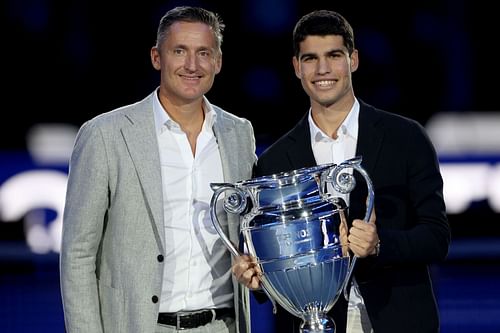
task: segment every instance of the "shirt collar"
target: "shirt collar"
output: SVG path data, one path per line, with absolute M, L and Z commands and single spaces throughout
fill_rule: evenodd
M 178 126 L 178 124 L 173 121 L 160 103 L 157 90 L 154 96 L 153 105 L 153 109 L 155 121 L 155 125 L 157 136 L 164 132 L 166 128 L 173 126 Z M 203 101 L 202 103 L 205 114 L 205 119 L 202 131 L 210 130 L 215 122 L 217 117 L 217 113 L 214 110 L 211 104 L 205 96 L 203 96 Z
M 360 106 L 358 101 L 355 97 L 354 103 L 346 118 L 344 120 L 338 130 L 338 137 L 349 136 L 357 140 L 358 135 L 358 131 L 359 125 L 358 126 L 359 110 Z M 311 139 L 311 144 L 313 145 L 317 142 L 324 140 L 334 140 L 323 132 L 315 123 L 312 118 L 311 108 L 309 110 L 308 119 L 310 131 Z

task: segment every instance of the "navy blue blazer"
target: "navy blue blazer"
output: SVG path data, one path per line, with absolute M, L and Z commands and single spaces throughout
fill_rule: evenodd
M 450 231 L 442 191 L 443 183 L 435 150 L 423 127 L 415 121 L 398 115 L 386 112 L 360 101 L 359 128 L 356 155 L 362 157 L 362 165 L 369 175 L 374 185 L 376 221 L 381 246 L 379 256 L 371 256 L 357 261 L 354 274 L 364 300 L 374 331 L 384 333 L 439 332 L 439 317 L 428 266 L 442 261 L 447 257 L 450 240 Z M 310 142 L 310 131 L 306 113 L 296 126 L 260 154 L 253 176 L 261 176 L 316 165 Z M 364 217 L 367 192 L 364 180 L 360 174 L 355 171 L 357 186 L 350 195 L 349 220 Z M 347 304 L 342 295 L 329 314 L 335 321 L 338 333 L 345 332 Z M 277 326 L 280 331 L 297 331 L 300 320 L 291 316 L 284 309 L 278 309 Z

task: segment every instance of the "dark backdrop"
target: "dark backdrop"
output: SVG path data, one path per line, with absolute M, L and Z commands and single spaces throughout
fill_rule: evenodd
M 159 77 L 150 64 L 149 51 L 154 42 L 157 24 L 163 13 L 174 5 L 189 4 L 200 5 L 218 12 L 227 25 L 223 45 L 223 68 L 208 96 L 212 102 L 253 121 L 259 144 L 266 144 L 290 128 L 307 109 L 308 101 L 293 73 L 291 35 L 294 24 L 300 16 L 313 9 L 325 8 L 339 10 L 354 26 L 357 47 L 360 52 L 360 68 L 354 75 L 355 92 L 358 97 L 377 106 L 414 118 L 424 124 L 437 111 L 498 111 L 496 79 L 500 71 L 497 59 L 498 43 L 497 13 L 487 1 L 405 1 L 398 4 L 380 1 L 369 2 L 260 0 L 234 1 L 146 1 L 139 2 L 97 1 L 6 0 L 2 3 L 6 10 L 6 24 L 3 35 L 4 124 L 0 136 L 0 149 L 24 148 L 24 135 L 32 124 L 40 122 L 65 122 L 80 125 L 84 120 L 116 107 L 142 99 L 157 86 Z

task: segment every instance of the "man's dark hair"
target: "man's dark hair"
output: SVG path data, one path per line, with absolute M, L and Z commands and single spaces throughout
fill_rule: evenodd
M 338 35 L 343 37 L 343 41 L 350 55 L 351 55 L 354 50 L 354 35 L 352 27 L 344 17 L 335 11 L 325 10 L 317 10 L 304 15 L 297 23 L 293 31 L 293 41 L 294 55 L 298 58 L 300 50 L 300 43 L 305 40 L 307 36 L 317 36 Z

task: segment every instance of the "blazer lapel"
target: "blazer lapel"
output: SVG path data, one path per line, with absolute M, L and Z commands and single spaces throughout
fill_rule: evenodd
M 162 201 L 163 196 L 162 192 L 161 171 L 157 140 L 152 107 L 152 99 L 151 97 L 136 105 L 137 106 L 126 115 L 132 124 L 121 129 L 121 131 L 134 164 L 142 186 L 143 194 L 149 207 L 149 211 L 154 221 L 153 229 L 158 243 L 164 250 L 163 214 Z
M 293 170 L 298 169 L 305 167 L 309 167 L 313 166 L 317 164 L 315 160 L 311 145 L 310 131 L 309 127 L 308 118 L 308 111 L 295 127 L 288 133 L 291 143 L 288 149 L 287 154 L 291 164 Z
M 358 138 L 357 142 L 356 155 L 362 157 L 362 166 L 369 175 L 374 175 L 375 170 L 384 135 L 383 130 L 376 127 L 379 120 L 379 116 L 376 110 L 372 107 L 360 101 L 359 126 Z M 353 218 L 363 218 L 365 214 L 367 193 L 366 183 L 364 179 L 360 174 L 356 172 L 355 176 L 357 184 L 355 188 L 350 194 L 349 215 Z
M 224 117 L 224 115 L 216 110 L 217 114 L 217 120 L 214 124 L 213 130 L 218 144 L 223 170 L 224 182 L 232 183 L 236 180 L 238 164 L 238 148 L 236 144 L 237 140 L 236 140 L 233 121 Z
M 359 131 L 356 151 L 356 155 L 362 156 L 362 167 L 370 174 L 374 172 L 382 143 L 384 134 L 380 129 L 377 129 L 376 125 L 378 121 L 378 115 L 373 107 L 367 105 L 360 101 L 359 126 Z

